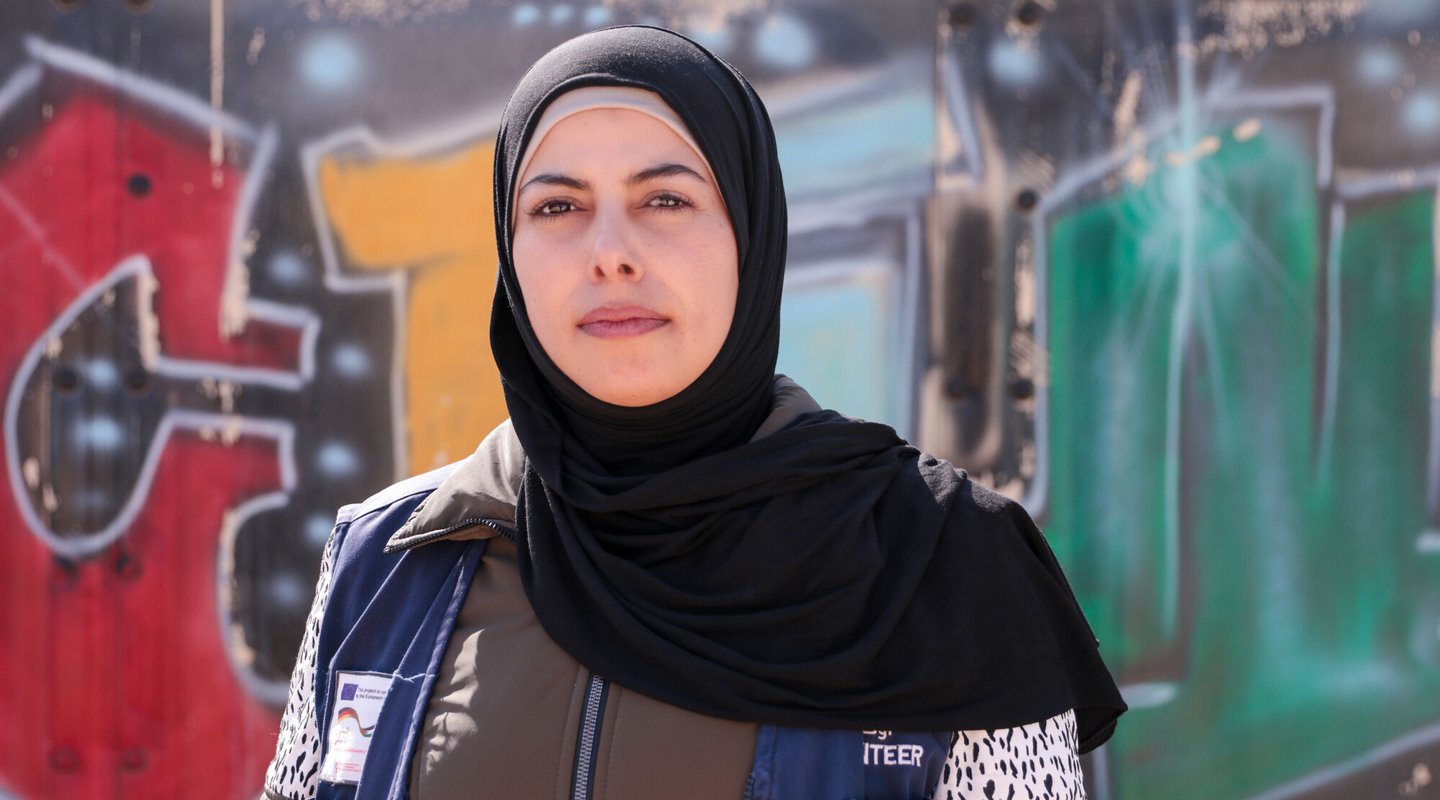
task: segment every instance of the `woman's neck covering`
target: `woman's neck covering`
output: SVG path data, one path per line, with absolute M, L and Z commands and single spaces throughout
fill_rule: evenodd
M 1082 750 L 1104 742 L 1124 706 L 1063 574 L 1038 530 L 1020 506 L 972 484 L 950 464 L 920 454 L 887 426 L 847 419 L 832 411 L 807 412 L 773 433 L 751 439 L 771 409 L 787 231 L 784 196 L 770 122 L 752 87 L 729 65 L 681 35 L 650 27 L 619 27 L 580 36 L 545 55 L 522 79 L 506 110 L 496 146 L 495 204 L 500 275 L 492 316 L 492 345 L 515 431 L 527 456 L 517 500 L 518 556 L 525 589 L 541 625 L 559 645 L 598 675 L 671 704 L 722 718 L 805 727 L 908 730 L 985 729 L 1030 724 L 1075 708 Z M 653 406 L 629 408 L 603 403 L 584 392 L 552 364 L 532 332 L 512 261 L 510 219 L 520 163 L 547 108 L 569 92 L 588 86 L 625 86 L 655 92 L 682 120 L 714 174 L 734 227 L 739 259 L 739 294 L 729 335 L 710 368 L 679 394 Z

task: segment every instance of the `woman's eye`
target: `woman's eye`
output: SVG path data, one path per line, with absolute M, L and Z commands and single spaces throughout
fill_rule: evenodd
M 557 216 L 568 212 L 574 209 L 573 203 L 566 200 L 547 200 L 535 208 L 532 214 L 539 216 Z
M 574 201 L 563 199 L 547 199 L 530 206 L 525 212 L 526 216 L 539 221 L 553 220 L 575 211 L 576 207 Z
M 688 201 L 678 195 L 668 194 L 660 194 L 650 198 L 647 204 L 653 208 L 665 210 L 680 209 L 689 206 Z

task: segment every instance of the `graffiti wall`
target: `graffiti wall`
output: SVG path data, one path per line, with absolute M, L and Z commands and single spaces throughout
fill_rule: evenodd
M 0 7 L 0 435 L 0 798 L 255 797 L 269 754 L 333 511 L 395 480 L 463 457 L 505 414 L 486 337 L 494 273 L 490 162 L 501 107 L 522 70 L 546 49 L 586 29 L 648 21 L 681 29 L 732 60 L 755 81 L 776 122 L 792 218 L 780 366 L 832 407 L 885 422 L 1027 504 L 1066 566 L 1133 709 L 1109 745 L 1086 760 L 1091 797 L 1137 799 L 1440 797 L 1440 311 L 1436 194 L 1440 189 L 1440 8 L 1424 0 L 722 0 L 16 0 Z

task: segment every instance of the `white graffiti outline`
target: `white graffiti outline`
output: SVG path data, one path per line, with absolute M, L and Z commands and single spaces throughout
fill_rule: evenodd
M 204 131 L 217 124 L 226 137 L 249 142 L 256 137 L 252 126 L 229 114 L 215 109 L 178 89 L 118 67 L 110 63 L 90 55 L 46 42 L 38 36 L 29 35 L 24 38 L 25 48 L 31 57 L 49 67 L 84 78 L 94 83 L 136 98 L 174 114 Z
M 1346 200 L 1362 199 L 1376 195 L 1407 191 L 1419 188 L 1427 188 L 1440 186 L 1440 165 L 1432 165 L 1415 169 L 1377 171 L 1348 175 L 1336 184 L 1337 195 Z
M 1199 103 L 1200 111 L 1286 110 L 1312 108 L 1318 112 L 1316 127 L 1316 185 L 1322 191 L 1334 188 L 1325 268 L 1329 287 L 1338 286 L 1340 249 L 1348 201 L 1386 193 L 1436 187 L 1440 192 L 1440 165 L 1345 176 L 1332 185 L 1336 104 L 1333 87 L 1321 84 L 1304 85 L 1282 90 L 1254 90 L 1231 94 L 1220 93 L 1216 83 Z M 1051 215 L 1091 186 L 1115 174 L 1135 153 L 1134 147 L 1095 158 L 1065 171 L 1035 210 L 1032 223 L 1036 276 L 1036 341 L 1048 353 L 1048 242 L 1045 236 Z M 1324 389 L 1319 436 L 1322 450 L 1316 464 L 1325 464 L 1333 429 L 1340 368 L 1339 339 L 1342 321 L 1337 291 L 1328 292 Z M 1037 382 L 1035 423 L 1036 473 L 1021 503 L 1035 515 L 1043 514 L 1048 504 L 1048 381 Z M 1432 392 L 1427 491 L 1431 517 L 1440 505 L 1440 393 Z M 1121 687 L 1128 701 L 1135 707 L 1163 705 L 1175 696 L 1178 686 L 1167 681 Z M 1433 232 L 1436 268 L 1433 341 L 1440 345 L 1440 195 L 1436 195 L 1437 217 Z M 1180 113 L 1173 111 L 1155 117 L 1145 128 L 1141 141 L 1152 141 L 1180 126 Z M 1427 530 L 1420 533 L 1415 544 L 1418 553 L 1440 553 L 1440 530 Z M 1178 541 L 1168 545 L 1166 574 L 1178 576 Z M 1323 781 L 1344 774 L 1327 770 Z M 1431 379 L 1440 382 L 1434 365 Z
M 1036 314 L 1035 333 L 1037 344 L 1048 353 L 1048 241 L 1045 235 L 1051 213 L 1081 194 L 1085 189 L 1115 174 L 1125 163 L 1138 154 L 1138 147 L 1132 146 L 1081 163 L 1065 172 L 1042 198 L 1034 211 L 1031 226 L 1034 237 L 1036 276 Z M 1212 90 L 1200 104 L 1201 110 L 1288 109 L 1318 106 L 1320 120 L 1317 135 L 1317 184 L 1322 190 L 1328 186 L 1333 170 L 1331 162 L 1335 104 L 1333 89 L 1323 85 L 1306 85 L 1287 90 L 1250 91 L 1234 95 L 1220 95 Z M 1048 503 L 1048 380 L 1037 385 L 1035 422 L 1036 472 L 1022 503 L 1032 514 L 1043 515 Z M 1158 116 L 1143 128 L 1142 142 L 1152 141 L 1174 131 L 1181 123 L 1178 112 L 1170 111 Z
M 1254 796 L 1249 800 L 1289 800 L 1308 796 L 1315 791 L 1366 768 L 1398 757 L 1407 752 L 1440 742 L 1440 723 L 1421 728 L 1381 744 L 1345 761 L 1322 768 L 1302 777 Z
M 279 139 L 273 124 L 259 130 L 172 87 L 122 69 L 90 55 L 51 44 L 33 35 L 24 38 L 26 50 L 38 63 L 24 65 L 6 82 L 0 114 L 40 83 L 42 66 L 76 75 L 123 94 L 131 95 L 169 112 L 201 129 L 219 126 L 226 136 L 255 146 L 235 210 L 226 253 L 227 286 L 231 285 L 230 272 L 244 267 L 244 237 Z M 312 379 L 315 362 L 314 353 L 320 326 L 319 315 L 302 307 L 249 298 L 243 304 L 246 316 L 298 331 L 298 372 L 169 358 L 162 351 L 153 367 L 158 374 L 189 379 L 211 378 L 297 391 Z M 153 280 L 149 261 L 140 255 L 126 259 L 102 281 L 83 291 L 78 299 L 48 327 L 46 332 L 27 353 L 16 378 L 29 374 L 38 362 L 37 348 L 65 329 L 86 306 L 115 281 L 143 272 Z M 12 413 L 18 413 L 17 382 L 12 382 L 6 409 L 7 459 L 10 463 L 12 487 L 20 485 L 15 466 Z M 94 548 L 69 543 L 89 540 L 71 539 L 56 552 L 74 557 L 90 556 L 124 532 L 112 530 L 113 524 L 104 528 L 104 544 Z M 52 548 L 59 539 L 41 525 L 28 502 L 28 494 L 16 493 L 28 526 Z M 282 471 L 294 470 L 294 463 L 282 465 Z M 7 194 L 4 199 L 20 204 Z
M 32 34 L 23 40 L 33 62 L 18 69 L 0 89 L 0 115 L 38 86 L 45 67 L 76 75 L 171 113 L 201 130 L 217 129 L 230 139 L 250 144 L 253 148 L 231 222 L 219 312 L 222 335 L 229 335 L 224 322 L 229 290 L 238 284 L 235 272 L 245 268 L 246 235 L 278 145 L 277 129 L 273 123 L 260 129 L 172 87 L 125 70 L 93 56 L 51 44 Z M 157 460 L 172 432 L 219 430 L 275 440 L 281 488 L 253 497 L 227 512 L 226 519 L 241 524 L 256 513 L 288 503 L 296 487 L 295 425 L 289 421 L 178 410 L 165 411 L 142 467 L 140 479 L 118 518 L 98 534 L 79 539 L 60 540 L 34 515 L 18 471 L 14 430 L 20 392 L 18 378 L 33 371 L 32 353 L 27 353 L 25 362 L 12 381 L 5 410 L 6 456 L 12 486 L 28 528 L 54 551 L 75 558 L 91 555 L 123 535 L 147 499 Z M 296 372 L 170 358 L 161 351 L 153 367 L 158 374 L 189 379 L 209 378 L 297 392 L 312 380 L 321 319 L 308 308 L 251 297 L 247 293 L 240 307 L 245 317 L 299 332 Z M 228 637 L 230 604 L 220 605 L 219 632 L 233 671 L 244 688 L 263 702 L 275 702 L 270 684 L 238 660 Z M 63 331 L 78 313 L 104 290 L 91 287 L 70 308 L 69 319 L 53 321 L 40 343 Z M 149 262 L 142 255 L 128 258 L 98 285 L 112 285 L 127 272 L 151 274 Z M 217 560 L 233 564 L 234 537 L 222 533 Z M 24 212 L 17 200 L 7 194 L 0 199 Z
M 1433 527 L 1440 512 L 1440 348 L 1440 284 L 1440 165 L 1431 165 L 1417 169 L 1386 170 L 1348 175 L 1337 182 L 1332 210 L 1331 252 L 1327 254 L 1327 278 L 1332 286 L 1339 286 L 1339 252 L 1344 230 L 1337 233 L 1335 229 L 1343 226 L 1349 202 L 1387 194 L 1411 192 L 1427 189 L 1435 193 L 1432 227 L 1432 294 L 1430 426 L 1427 454 L 1426 506 L 1429 523 Z M 1327 368 L 1320 440 L 1323 449 L 1317 463 L 1322 465 L 1328 462 L 1338 391 L 1340 365 L 1339 352 L 1339 333 L 1342 322 L 1337 292 L 1331 291 L 1327 322 Z M 1414 546 L 1418 554 L 1440 554 L 1440 530 L 1430 527 L 1418 533 Z
M 404 322 L 407 316 L 409 275 L 407 270 L 394 270 L 375 275 L 360 276 L 346 271 L 338 254 L 337 231 L 331 222 L 319 188 L 319 166 L 324 157 L 337 153 L 358 152 L 374 158 L 409 158 L 432 157 L 448 151 L 468 147 L 495 137 L 499 112 L 489 110 L 433 126 L 428 126 L 420 133 L 383 138 L 366 125 L 341 130 L 301 145 L 300 155 L 308 199 L 323 261 L 323 284 L 335 293 L 389 293 L 394 323 L 390 381 L 390 390 L 395 480 L 409 475 L 409 446 L 405 384 L 407 332 Z
M 880 225 L 887 235 L 898 228 L 902 251 L 899 264 L 892 264 L 887 279 L 891 323 L 886 329 L 888 366 L 899 380 L 892 398 L 897 417 L 886 421 L 907 437 L 914 438 L 918 427 L 917 386 L 911 378 L 922 370 L 922 352 L 917 343 L 921 335 L 920 294 L 925 266 L 924 205 L 934 189 L 932 176 L 923 181 L 907 181 L 876 186 L 847 186 L 845 190 L 820 193 L 791 205 L 788 217 L 791 242 L 798 237 L 822 234 L 826 231 L 859 230 Z M 901 68 L 892 64 L 822 86 L 804 84 L 804 90 L 778 96 L 772 91 L 766 99 L 777 138 L 785 140 L 788 126 L 802 124 L 807 117 L 828 106 L 860 103 L 889 96 L 905 75 L 926 67 L 923 62 L 906 60 Z M 795 260 L 796 252 L 792 247 L 786 278 L 786 289 L 845 281 L 844 268 L 836 268 L 823 257 L 812 264 Z M 819 277 L 809 275 L 810 270 L 818 270 Z
M 1341 327 L 1343 323 L 1340 304 L 1339 288 L 1341 252 L 1346 221 L 1346 210 L 1343 203 L 1338 201 L 1331 204 L 1325 264 L 1326 278 L 1326 339 L 1319 436 L 1319 450 L 1316 457 L 1316 472 L 1323 473 L 1329 470 L 1339 385 Z
M 898 231 L 902 250 L 900 268 L 883 255 L 872 253 L 851 254 L 877 263 L 857 268 L 835 264 L 834 259 L 822 257 L 810 263 L 792 259 L 787 265 L 784 290 L 786 294 L 811 288 L 861 282 L 882 271 L 888 296 L 887 357 L 885 367 L 899 377 L 917 374 L 920 355 L 916 342 L 919 335 L 917 308 L 923 264 L 923 214 L 916 199 L 911 209 L 896 211 L 892 200 L 868 209 L 817 203 L 809 204 L 790 227 L 791 237 L 820 234 L 826 231 L 859 230 L 879 225 L 887 232 Z M 916 423 L 915 384 L 910 380 L 899 380 L 892 388 L 894 419 L 886 420 L 904 436 L 913 437 Z M 878 265 L 879 260 L 886 262 L 883 271 Z
M 25 38 L 26 49 L 33 58 L 48 67 L 79 76 L 124 94 L 128 94 L 169 112 L 201 129 L 219 128 L 227 137 L 252 144 L 254 149 L 235 208 L 228 240 L 223 284 L 228 292 L 237 283 L 235 272 L 244 268 L 245 238 L 268 171 L 278 146 L 278 133 L 273 123 L 259 130 L 239 119 L 172 87 L 122 69 L 87 54 L 50 44 L 32 35 Z M 299 330 L 309 341 L 309 346 L 302 342 L 299 355 L 304 381 L 294 380 L 275 370 L 250 370 L 242 368 L 236 379 L 287 389 L 299 388 L 312 375 L 314 331 L 318 331 L 319 316 L 306 309 L 247 298 L 242 305 L 247 319 L 259 319 Z M 20 68 L 22 72 L 35 71 L 24 88 L 33 89 L 39 79 L 39 63 Z M 219 320 L 224 318 L 227 299 L 222 292 Z M 191 366 L 177 364 L 178 375 Z M 9 206 L 14 200 L 8 196 L 0 198 Z M 0 103 L 0 114 L 8 107 Z
M 1048 230 L 1050 217 L 1089 188 L 1114 175 L 1148 143 L 1173 134 L 1199 113 L 1316 108 L 1318 115 L 1316 138 L 1316 182 L 1320 191 L 1328 190 L 1333 172 L 1333 143 L 1335 116 L 1334 88 L 1323 84 L 1307 84 L 1287 89 L 1233 92 L 1223 81 L 1214 81 L 1203 95 L 1192 99 L 1193 108 L 1169 110 L 1157 115 L 1141 128 L 1143 135 L 1133 144 L 1080 163 L 1062 173 L 1032 213 L 1031 229 L 1034 250 L 1035 298 L 1034 336 L 1038 349 L 1049 354 L 1048 309 Z M 1049 446 L 1049 380 L 1036 382 L 1034 424 L 1035 470 L 1020 503 L 1033 515 L 1042 517 L 1047 509 L 1050 471 Z M 1180 551 L 1178 523 L 1167 526 L 1163 571 L 1174 594 L 1166 599 L 1164 613 L 1172 626 L 1178 623 Z M 1179 693 L 1176 685 L 1161 681 L 1120 687 L 1127 697 L 1134 695 L 1141 705 L 1164 704 Z M 1167 506 L 1178 501 L 1178 469 L 1167 477 Z
M 67 558 L 83 558 L 99 552 L 123 535 L 146 505 L 158 462 L 170 436 L 176 430 L 208 431 L 223 430 L 275 439 L 280 443 L 280 472 L 286 496 L 295 486 L 295 467 L 293 455 L 293 424 L 275 420 L 182 410 L 169 410 L 164 413 L 142 463 L 136 484 L 116 517 L 98 532 L 76 537 L 61 537 L 49 529 L 32 507 L 19 460 L 18 417 L 27 385 L 20 379 L 34 373 L 48 345 L 105 293 L 126 279 L 155 280 L 147 257 L 138 255 L 126 258 L 121 264 L 78 296 L 50 325 L 25 354 L 9 387 L 4 411 L 6 468 L 11 488 L 27 527 L 53 552 Z M 260 383 L 249 379 L 261 371 L 215 363 L 178 361 L 164 357 L 155 369 L 156 374 L 184 378 L 200 376 L 243 382 Z
M 285 507 L 289 503 L 291 483 L 281 491 L 274 491 L 252 497 L 227 512 L 221 522 L 220 541 L 216 551 L 216 581 L 215 585 L 217 622 L 225 652 L 235 677 L 249 695 L 272 707 L 283 707 L 288 695 L 289 679 L 266 679 L 242 664 L 251 663 L 250 659 L 241 657 L 243 631 L 235 621 L 234 604 L 236 583 L 235 572 L 235 552 L 238 535 L 248 520 L 263 513 Z
M 264 126 L 256 140 L 247 173 L 236 201 L 229 239 L 225 274 L 222 285 L 221 306 L 217 318 L 220 322 L 222 335 L 227 335 L 226 314 L 229 296 L 240 285 L 245 297 L 242 307 L 246 319 L 263 319 L 270 322 L 279 322 L 274 316 L 265 316 L 278 312 L 281 318 L 295 318 L 295 314 L 305 314 L 318 321 L 318 315 L 295 306 L 293 312 L 279 310 L 274 302 L 253 300 L 248 293 L 248 280 L 242 280 L 238 273 L 245 269 L 245 249 L 253 211 L 256 207 L 278 144 L 278 136 L 275 125 Z M 244 330 L 242 324 L 233 329 L 239 331 Z M 303 348 L 300 358 L 306 358 Z
M 43 73 L 42 67 L 35 63 L 29 63 L 17 69 L 12 74 L 0 88 L 0 114 L 4 113 L 14 104 L 35 89 L 38 85 Z
M 1432 223 L 1434 278 L 1432 285 L 1433 303 L 1432 312 L 1430 406 L 1430 433 L 1427 457 L 1427 514 L 1429 525 L 1434 526 L 1437 509 L 1440 504 L 1440 491 L 1440 168 L 1430 172 L 1435 176 L 1436 196 L 1433 202 L 1435 211 Z M 1421 553 L 1440 553 L 1440 532 L 1431 528 L 1421 533 L 1417 540 L 1417 547 Z

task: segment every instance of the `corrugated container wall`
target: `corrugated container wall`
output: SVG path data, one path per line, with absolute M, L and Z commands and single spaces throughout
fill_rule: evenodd
M 1440 179 L 1440 6 L 1420 0 L 720 0 L 5 0 L 0 10 L 0 364 L 4 403 L 0 500 L 0 798 L 251 798 L 260 788 L 333 510 L 398 478 L 464 457 L 505 414 L 486 335 L 494 277 L 490 159 L 500 109 L 522 70 L 544 50 L 586 29 L 635 20 L 670 25 L 713 47 L 752 77 L 775 117 L 793 219 L 780 366 L 832 407 L 884 422 L 1026 504 L 1049 534 L 1133 708 L 1111 743 L 1086 762 L 1092 798 L 1196 800 L 1424 796 L 1440 794 L 1440 466 L 1436 194 Z

